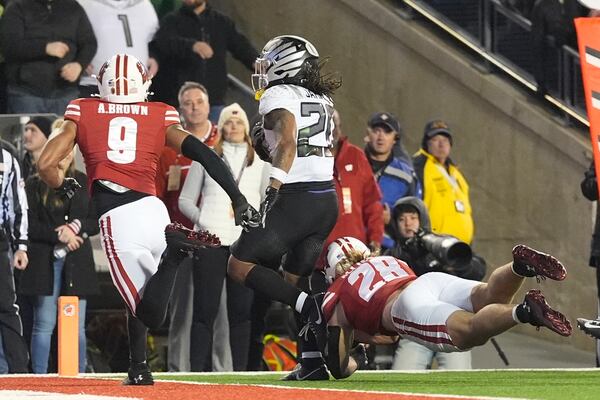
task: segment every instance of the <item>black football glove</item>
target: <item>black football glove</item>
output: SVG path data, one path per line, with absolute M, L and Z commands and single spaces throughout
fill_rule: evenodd
M 234 212 L 235 225 L 240 225 L 246 232 L 250 228 L 256 228 L 261 226 L 262 221 L 260 213 L 250 205 L 247 201 L 245 197 L 242 197 L 236 201 L 233 206 Z
M 266 142 L 264 130 L 263 126 L 262 121 L 258 121 L 252 128 L 250 134 L 252 144 L 256 153 L 259 157 L 262 160 L 269 163 L 272 163 L 272 158 L 270 153 L 269 148 Z
M 80 189 L 81 185 L 77 181 L 76 179 L 69 177 L 65 177 L 60 187 L 55 189 L 59 195 L 64 196 L 68 199 L 71 199 L 75 195 L 76 191 Z
M 260 207 L 261 224 L 264 228 L 267 214 L 273 207 L 278 197 L 278 189 L 271 186 L 268 186 L 265 193 L 265 197 Z

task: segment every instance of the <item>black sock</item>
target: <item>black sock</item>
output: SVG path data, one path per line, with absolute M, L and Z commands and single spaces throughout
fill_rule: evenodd
M 532 269 L 532 268 L 525 264 L 515 261 L 513 261 L 512 269 L 515 274 L 522 277 L 533 277 L 536 275 L 535 270 Z
M 147 327 L 137 318 L 133 316 L 129 310 L 127 312 L 127 327 L 129 344 L 130 362 L 132 366 L 146 362 L 146 353 Z
M 248 287 L 271 299 L 288 305 L 295 309 L 297 299 L 302 292 L 299 289 L 284 281 L 282 277 L 276 272 L 268 268 L 256 264 L 247 275 L 244 284 Z
M 161 260 L 156 273 L 150 278 L 145 287 L 143 297 L 137 306 L 136 311 L 137 317 L 142 320 L 145 325 L 150 328 L 155 329 L 159 328 L 165 320 L 169 303 L 177 272 L 177 267 L 181 261 L 185 258 L 185 254 L 178 251 L 172 251 L 166 250 Z

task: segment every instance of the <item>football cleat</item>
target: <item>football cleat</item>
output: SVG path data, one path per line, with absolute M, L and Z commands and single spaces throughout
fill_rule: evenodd
M 180 223 L 171 223 L 165 227 L 165 238 L 169 247 L 181 250 L 187 252 L 192 252 L 201 248 L 212 247 L 221 247 L 220 239 L 217 236 L 212 234 L 205 230 L 199 231 L 190 230 Z
M 577 324 L 580 329 L 587 334 L 597 339 L 600 339 L 600 320 L 590 320 L 582 318 L 577 318 Z
M 327 357 L 327 349 L 328 337 L 327 324 L 321 310 L 321 306 L 323 299 L 324 293 L 320 293 L 309 297 L 306 301 L 312 302 L 305 315 L 302 315 L 302 318 L 307 321 L 305 326 L 300 330 L 299 335 L 304 336 L 307 341 L 308 339 L 308 334 L 312 333 L 315 338 L 317 346 L 323 357 Z
M 549 306 L 540 290 L 532 289 L 527 292 L 523 304 L 528 312 L 530 324 L 538 328 L 544 326 L 562 336 L 570 336 L 572 332 L 572 327 L 568 319 L 561 313 L 553 309 Z
M 137 363 L 131 365 L 128 371 L 127 377 L 122 381 L 122 385 L 145 386 L 150 385 L 154 385 L 154 382 L 152 374 L 146 362 L 142 363 Z
M 527 270 L 516 272 L 520 275 L 528 277 L 536 277 L 538 281 L 547 278 L 558 281 L 562 281 L 566 278 L 567 272 L 562 263 L 552 256 L 535 250 L 525 245 L 519 244 L 512 249 L 514 263 Z
M 298 363 L 294 369 L 287 375 L 280 380 L 285 381 L 302 381 L 309 380 L 313 381 L 320 380 L 329 380 L 329 374 L 325 365 L 320 365 L 313 369 L 309 369 L 304 367 L 302 363 Z

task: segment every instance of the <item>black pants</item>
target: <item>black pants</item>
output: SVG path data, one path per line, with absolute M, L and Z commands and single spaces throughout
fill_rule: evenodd
M 193 275 L 194 287 L 194 305 L 190 349 L 190 362 L 192 371 L 212 371 L 212 354 L 213 326 L 218 312 L 223 284 L 226 274 L 227 264 L 230 253 L 228 246 L 210 249 L 203 249 L 197 252 L 197 257 L 194 261 Z M 250 331 L 250 312 L 253 294 L 252 290 L 228 278 L 226 282 L 227 294 L 227 303 L 230 343 L 234 371 L 245 371 L 247 366 Z
M 28 373 L 28 357 L 27 346 L 23 337 L 22 325 L 16 304 L 16 300 L 13 273 L 7 251 L 0 251 L 0 335 L 2 335 L 3 349 L 10 373 Z

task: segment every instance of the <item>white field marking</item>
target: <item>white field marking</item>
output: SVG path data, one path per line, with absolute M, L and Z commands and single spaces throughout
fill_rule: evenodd
M 141 399 L 129 397 L 120 397 L 97 395 L 75 394 L 56 393 L 36 391 L 10 390 L 0 390 L 0 398 L 4 400 L 141 400 Z

